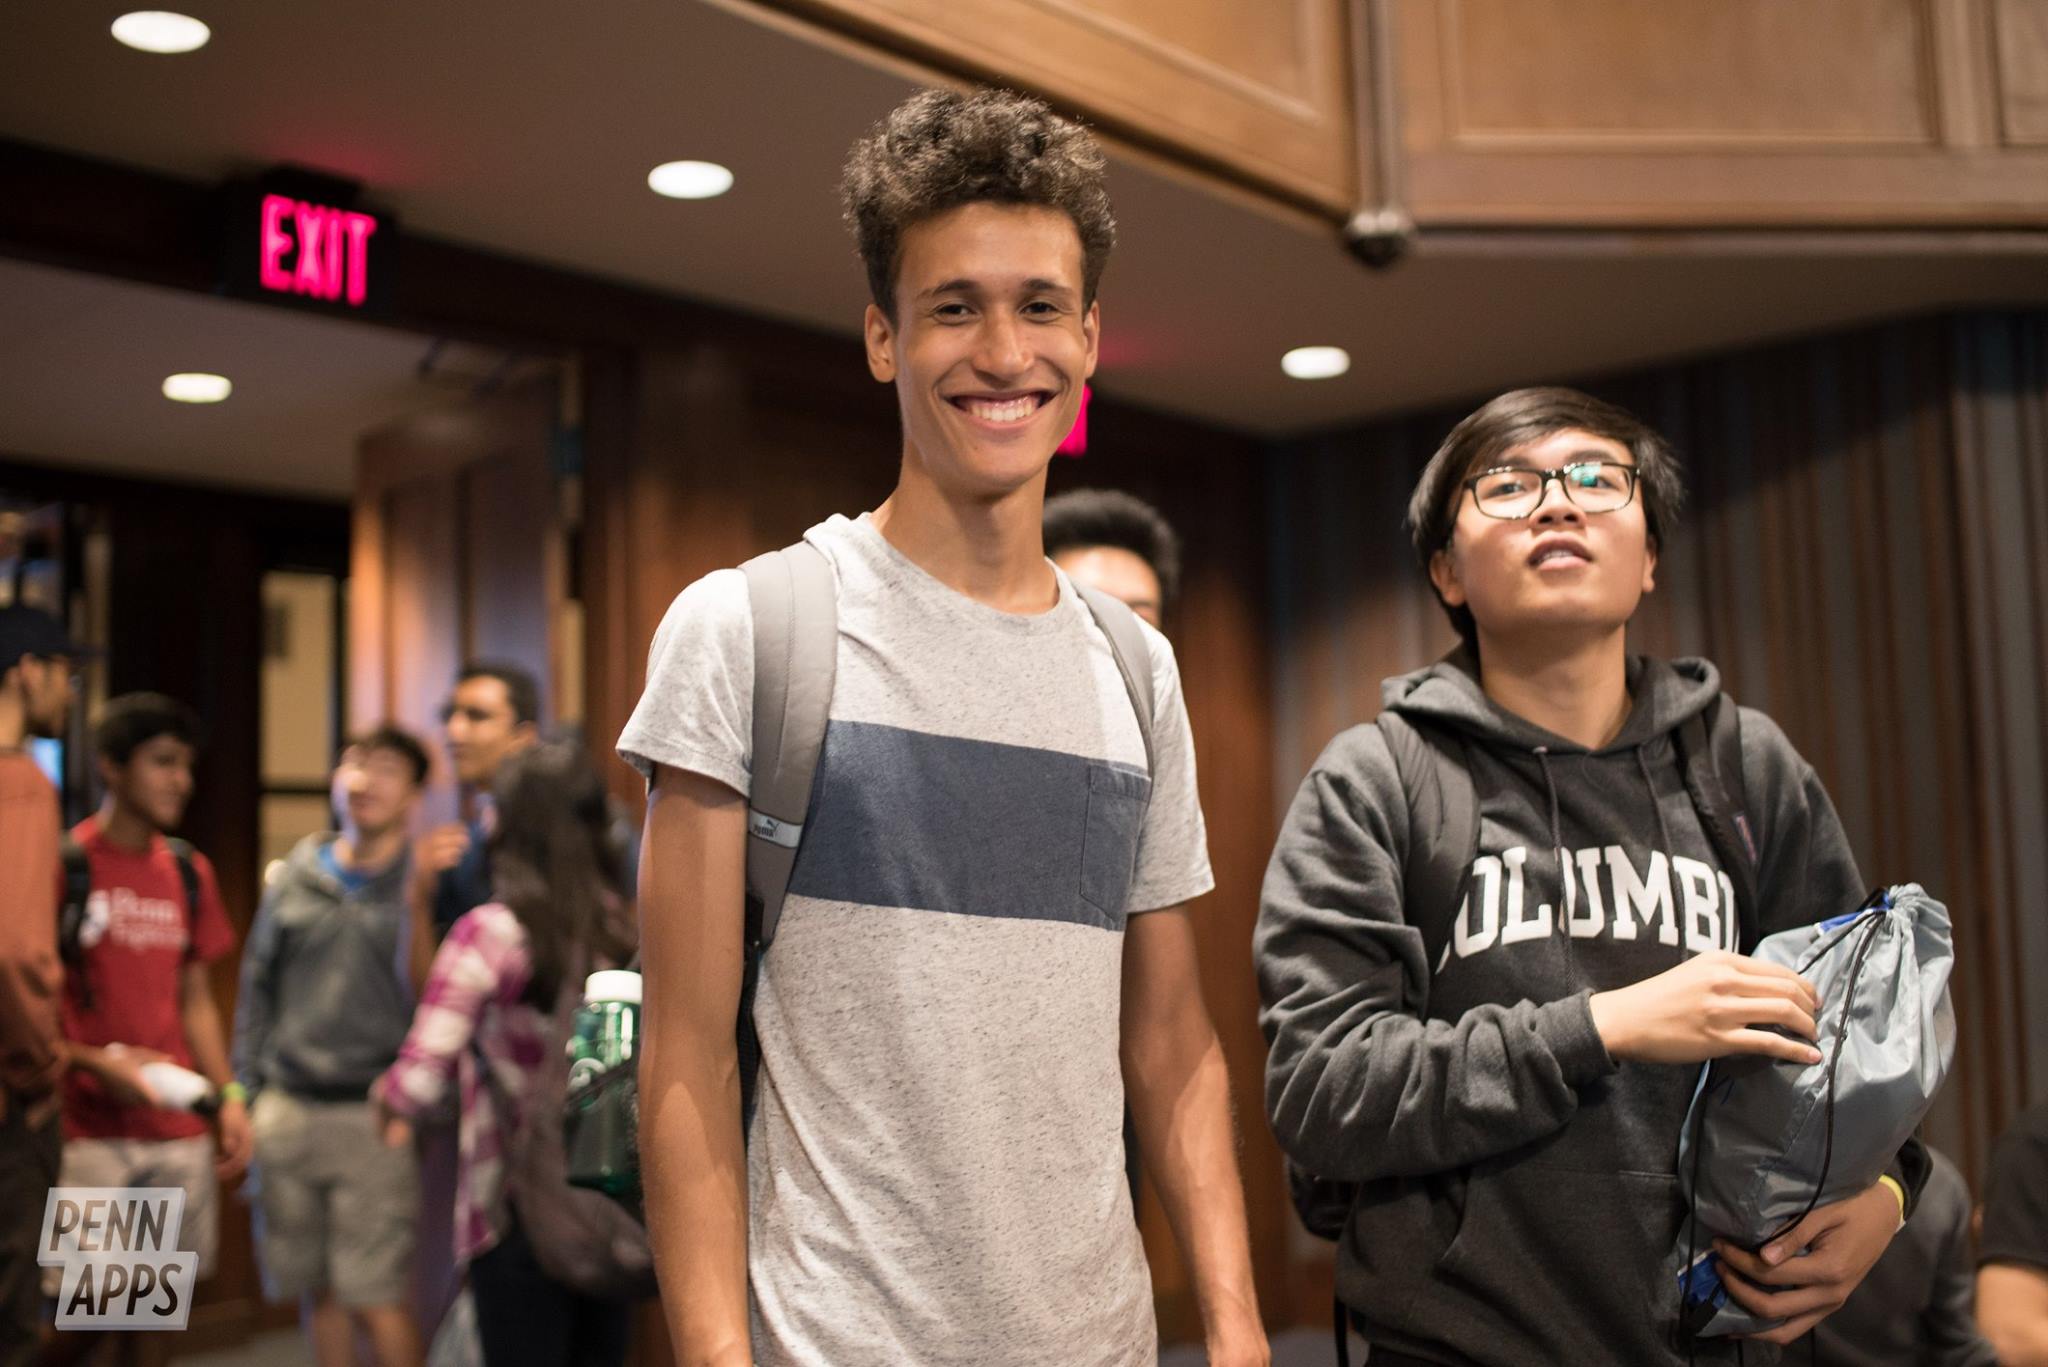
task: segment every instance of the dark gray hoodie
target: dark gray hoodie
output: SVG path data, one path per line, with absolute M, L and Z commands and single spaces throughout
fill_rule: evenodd
M 296 846 L 266 893 L 244 949 L 234 1031 L 234 1065 L 237 1078 L 253 1094 L 271 1085 L 300 1098 L 325 1101 L 364 1100 L 371 1083 L 393 1062 L 413 1017 L 414 999 L 401 957 L 409 918 L 404 889 L 409 859 L 405 857 L 350 891 L 322 859 L 336 835 L 310 836 Z
M 1706 661 L 1629 661 L 1630 714 L 1616 741 L 1594 752 L 1505 713 L 1486 697 L 1462 655 L 1384 684 L 1384 707 L 1462 738 L 1480 814 L 1478 856 L 1460 907 L 1404 905 L 1402 864 L 1416 833 L 1388 746 L 1370 723 L 1341 733 L 1319 758 L 1292 805 L 1266 877 L 1255 943 L 1269 1053 L 1267 1110 L 1283 1149 L 1311 1173 L 1364 1185 L 1339 1251 L 1338 1290 L 1376 1343 L 1432 1360 L 1485 1367 L 1735 1362 L 1736 1344 L 1703 1341 L 1691 1358 L 1675 1334 L 1679 1301 L 1673 1255 L 1681 1214 L 1675 1171 L 1678 1136 L 1697 1068 L 1611 1060 L 1592 1024 L 1587 997 L 1655 975 L 1702 951 L 1739 945 L 1734 892 L 1684 786 L 1672 732 L 1721 693 L 1717 672 Z M 1835 812 L 1814 774 L 1767 716 L 1740 712 L 1746 808 L 1759 842 L 1759 934 L 1854 909 L 1865 890 Z M 1775 1362 L 1775 1348 L 1750 1343 L 1747 1363 Z

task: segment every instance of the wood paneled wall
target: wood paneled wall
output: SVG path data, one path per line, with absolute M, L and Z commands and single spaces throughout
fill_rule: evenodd
M 555 685 L 554 625 L 567 587 L 563 569 L 565 528 L 549 452 L 557 399 L 552 383 L 479 396 L 397 422 L 363 437 L 359 449 L 349 609 L 349 725 L 358 730 L 388 719 L 413 730 L 438 749 L 439 713 L 462 662 L 474 658 L 500 659 L 524 666 L 542 683 L 543 715 L 551 720 Z M 427 803 L 432 819 L 446 819 L 455 811 L 452 778 L 438 766 Z
M 793 540 L 824 515 L 873 509 L 894 485 L 900 446 L 892 392 L 869 381 L 855 342 L 792 335 L 770 352 L 727 338 L 673 351 L 590 359 L 588 517 L 584 533 L 592 747 L 607 752 L 640 692 L 651 634 L 675 593 L 700 575 Z M 1085 483 L 1123 487 L 1155 501 L 1188 543 L 1184 592 L 1169 624 L 1183 667 L 1218 890 L 1196 906 L 1205 993 L 1224 1044 L 1244 1138 L 1246 1177 L 1263 1296 L 1284 1320 L 1291 1297 L 1286 1202 L 1278 1154 L 1260 1117 L 1263 1057 L 1249 953 L 1251 926 L 1272 832 L 1268 657 L 1261 617 L 1264 577 L 1258 448 L 1246 440 L 1129 407 L 1099 393 L 1091 411 L 1091 455 L 1054 464 L 1054 489 Z M 1191 1291 L 1156 1201 L 1140 1212 L 1168 1340 L 1200 1335 Z M 614 761 L 614 791 L 637 804 L 642 796 L 636 776 Z M 807 377 L 798 392 L 786 383 L 791 372 Z

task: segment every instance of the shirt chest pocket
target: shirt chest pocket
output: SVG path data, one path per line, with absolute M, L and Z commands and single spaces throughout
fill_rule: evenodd
M 1135 871 L 1151 786 L 1150 777 L 1107 763 L 1088 763 L 1088 790 L 1081 862 L 1080 894 L 1084 902 L 1107 918 L 1112 928 L 1121 928 Z

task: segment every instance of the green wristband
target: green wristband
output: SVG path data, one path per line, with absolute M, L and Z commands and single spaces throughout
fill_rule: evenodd
M 220 1090 L 220 1096 L 223 1102 L 230 1101 L 241 1103 L 245 1103 L 247 1099 L 247 1089 L 238 1081 L 230 1081 L 222 1086 Z

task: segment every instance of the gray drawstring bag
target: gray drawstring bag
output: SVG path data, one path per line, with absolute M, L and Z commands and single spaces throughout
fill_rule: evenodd
M 1856 1195 L 1876 1183 L 1923 1118 L 1944 1078 L 1954 1050 L 1955 1025 L 1947 989 L 1953 958 L 1950 914 L 1917 884 L 1882 890 L 1856 912 L 1766 937 L 1752 957 L 1791 967 L 1815 986 L 1823 1006 L 1817 1020 L 1821 1061 L 1808 1066 L 1752 1054 L 1718 1059 L 1703 1068 L 1680 1139 L 1678 1173 L 1687 1211 L 1677 1262 L 1685 1328 L 1703 1337 L 1766 1332 L 1782 1321 L 1756 1318 L 1728 1296 L 1711 1251 L 1713 1237 L 1756 1251 L 1819 1207 Z

